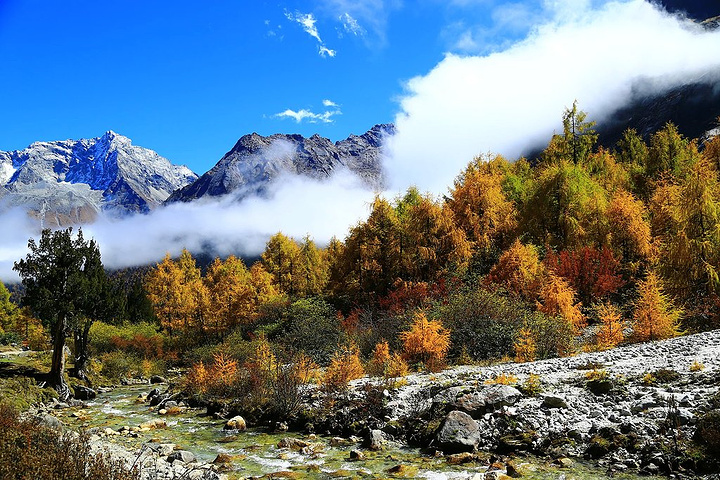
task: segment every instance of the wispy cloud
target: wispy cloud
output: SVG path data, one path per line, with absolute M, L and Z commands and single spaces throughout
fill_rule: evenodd
M 321 57 L 336 57 L 336 51 L 327 47 L 323 41 L 316 26 L 317 18 L 311 13 L 304 14 L 297 11 L 293 13 L 285 11 L 285 15 L 288 20 L 298 23 L 303 29 L 307 33 L 317 41 L 318 45 L 318 51 Z
M 368 47 L 374 48 L 383 47 L 387 44 L 387 27 L 391 13 L 402 6 L 402 0 L 366 0 L 362 1 L 352 0 L 319 0 L 319 6 L 322 11 L 329 16 L 336 18 L 341 22 L 343 31 L 349 34 L 361 37 Z
M 334 121 L 333 117 L 342 114 L 338 104 L 328 99 L 324 99 L 322 103 L 327 110 L 321 113 L 316 113 L 306 109 L 297 110 L 287 109 L 285 111 L 275 114 L 274 117 L 279 118 L 289 118 L 295 120 L 297 124 L 306 121 L 313 123 L 331 123 Z
M 367 33 L 365 29 L 360 25 L 356 19 L 346 12 L 342 14 L 338 17 L 343 26 L 344 31 L 353 35 L 358 36 L 363 36 Z

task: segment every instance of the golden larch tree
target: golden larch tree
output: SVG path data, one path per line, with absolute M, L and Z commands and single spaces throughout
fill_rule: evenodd
M 663 292 L 658 276 L 653 272 L 649 272 L 644 281 L 638 285 L 638 295 L 633 316 L 633 336 L 636 341 L 649 341 L 674 337 L 680 334 L 680 327 L 679 323 L 683 312 L 674 306 L 668 295 Z

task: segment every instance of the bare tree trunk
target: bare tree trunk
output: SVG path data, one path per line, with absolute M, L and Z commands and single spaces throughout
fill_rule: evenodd
M 64 375 L 65 365 L 65 333 L 67 321 L 64 316 L 57 321 L 53 334 L 53 352 L 51 369 L 48 376 L 48 382 L 57 392 L 61 401 L 66 401 L 70 396 L 70 391 L 69 387 L 65 381 Z
M 74 376 L 79 379 L 90 382 L 87 376 L 87 367 L 89 359 L 88 342 L 89 332 L 92 322 L 87 320 L 81 329 L 75 331 L 74 336 L 75 357 L 74 368 Z

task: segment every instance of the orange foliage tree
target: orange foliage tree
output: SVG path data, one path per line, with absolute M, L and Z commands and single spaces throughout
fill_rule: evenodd
M 614 256 L 611 250 L 606 247 L 599 249 L 589 246 L 570 251 L 564 250 L 558 254 L 552 251 L 548 252 L 544 262 L 550 270 L 567 281 L 575 290 L 582 301 L 589 304 L 617 291 L 625 283 L 618 271 L 620 263 Z
M 674 306 L 668 296 L 664 292 L 660 284 L 660 280 L 654 272 L 650 272 L 644 281 L 638 285 L 638 295 L 633 316 L 633 338 L 638 341 L 649 341 L 674 337 L 680 333 L 679 322 L 683 312 Z
M 432 371 L 440 370 L 444 366 L 445 358 L 450 346 L 450 331 L 442 326 L 442 322 L 435 320 L 428 320 L 425 313 L 420 312 L 415 315 L 414 321 L 409 330 L 401 333 L 401 339 L 403 343 L 404 351 L 404 357 L 411 363 L 421 363 L 427 368 Z
M 551 273 L 543 283 L 541 287 L 539 297 L 538 310 L 550 316 L 560 316 L 571 325 L 576 333 L 586 326 L 586 320 L 581 311 L 581 305 L 575 302 L 575 292 L 571 286 L 563 279 Z
M 355 345 L 350 345 L 341 349 L 334 354 L 327 368 L 323 380 L 324 387 L 330 391 L 337 391 L 346 389 L 349 381 L 362 377 L 365 372 L 360 359 L 359 348 Z

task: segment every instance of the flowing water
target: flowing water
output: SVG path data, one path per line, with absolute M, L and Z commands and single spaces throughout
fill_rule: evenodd
M 63 421 L 81 428 L 99 427 L 101 431 L 107 428 L 117 431 L 124 427 L 135 427 L 145 422 L 163 418 L 168 426 L 164 428 L 126 435 L 107 436 L 107 440 L 135 449 L 148 442 L 177 444 L 178 448 L 192 451 L 199 460 L 211 462 L 220 454 L 229 455 L 232 459 L 227 472 L 231 479 L 255 477 L 282 472 L 280 476 L 295 478 L 391 478 L 466 479 L 487 470 L 487 466 L 480 464 L 449 465 L 445 458 L 423 455 L 416 449 L 391 447 L 379 452 L 362 451 L 366 458 L 355 462 L 349 459 L 350 451 L 360 447 L 356 444 L 333 446 L 330 438 L 292 433 L 268 433 L 258 429 L 249 429 L 243 432 L 225 432 L 222 428 L 225 422 L 206 416 L 201 410 L 189 410 L 177 415 L 160 416 L 145 404 L 137 401 L 138 396 L 149 391 L 149 386 L 119 387 L 108 393 L 101 394 L 84 408 L 65 410 Z M 513 460 L 524 478 L 548 480 L 596 480 L 608 478 L 606 473 L 576 461 L 570 469 L 562 469 L 532 457 L 519 457 Z M 278 442 L 287 437 L 299 439 L 309 443 L 308 447 L 296 450 L 278 447 Z M 645 477 L 633 475 L 617 475 L 613 478 L 632 480 Z

